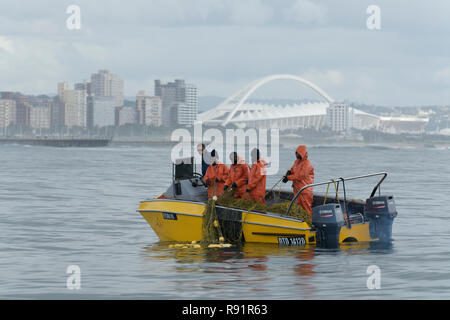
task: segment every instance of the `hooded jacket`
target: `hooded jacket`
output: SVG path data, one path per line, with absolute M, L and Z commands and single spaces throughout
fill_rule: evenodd
M 308 159 L 308 154 L 306 146 L 301 145 L 297 147 L 296 152 L 301 155 L 302 159 L 296 159 L 291 169 L 292 174 L 287 176 L 288 180 L 293 182 L 292 186 L 293 188 L 294 196 L 303 186 L 314 183 L 314 167 Z M 298 198 L 298 204 L 302 206 L 306 210 L 312 214 L 313 188 L 308 188 L 303 190 L 301 194 Z
M 249 166 L 245 162 L 242 158 L 238 158 L 237 164 L 231 164 L 230 167 L 228 178 L 225 184 L 231 186 L 234 182 L 238 188 L 234 192 L 235 198 L 240 198 L 245 193 L 246 189 L 246 182 L 249 178 L 250 170 Z
M 260 202 L 265 203 L 264 197 L 266 190 L 266 176 L 267 172 L 266 168 L 265 168 L 268 162 L 264 159 L 260 159 L 252 165 L 250 172 L 247 188 L 250 192 L 250 197 L 254 200 Z
M 211 198 L 215 195 L 218 196 L 222 194 L 224 190 L 225 182 L 227 180 L 229 171 L 228 167 L 224 163 L 219 162 L 215 165 L 211 164 L 208 168 L 205 175 L 203 180 L 205 184 L 209 179 L 210 184 L 208 188 L 208 197 Z M 215 181 L 217 178 L 217 182 Z

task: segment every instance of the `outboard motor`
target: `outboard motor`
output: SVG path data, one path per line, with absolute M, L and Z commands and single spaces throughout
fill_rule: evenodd
M 371 238 L 378 238 L 380 242 L 390 242 L 392 239 L 392 227 L 393 221 L 397 214 L 396 208 L 393 196 L 391 195 L 389 196 L 382 196 L 372 197 L 366 200 L 365 211 L 364 213 L 366 217 L 368 217 L 370 222 L 369 226 L 370 234 Z
M 317 245 L 323 247 L 330 247 L 335 248 L 339 246 L 339 237 L 341 228 L 345 223 L 342 210 L 340 204 L 334 203 L 322 205 L 313 208 L 312 223 L 317 230 L 316 239 Z

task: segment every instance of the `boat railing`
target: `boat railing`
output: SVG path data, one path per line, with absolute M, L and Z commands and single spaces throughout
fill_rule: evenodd
M 311 188 L 317 186 L 324 185 L 337 184 L 336 191 L 338 193 L 339 183 L 342 182 L 344 195 L 344 205 L 346 205 L 346 199 L 345 182 L 348 181 L 360 179 L 367 178 L 375 176 L 382 176 L 378 182 L 373 189 L 370 195 L 370 198 L 374 196 L 377 190 L 381 191 L 380 190 L 380 186 L 387 176 L 387 172 L 380 172 L 376 173 L 344 178 L 341 177 L 336 179 L 331 179 L 328 181 L 316 183 L 306 185 L 303 187 L 296 193 L 291 201 L 289 206 L 285 214 L 289 215 L 291 209 L 294 203 L 301 193 L 306 189 Z

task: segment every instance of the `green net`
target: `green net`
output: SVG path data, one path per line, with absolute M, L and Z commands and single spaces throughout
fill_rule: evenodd
M 228 208 L 234 208 L 249 211 L 256 211 L 277 213 L 285 215 L 291 202 L 288 201 L 275 203 L 269 206 L 252 200 L 238 199 L 234 199 L 233 191 L 227 190 L 215 201 L 211 199 L 207 202 L 204 213 L 202 240 L 203 243 L 210 243 L 225 242 L 236 243 L 241 241 L 242 237 L 242 227 L 241 223 L 233 223 L 225 221 L 219 221 L 216 209 L 216 205 Z M 288 215 L 297 218 L 307 223 L 311 227 L 312 223 L 310 214 L 300 206 L 294 203 Z
M 201 242 L 205 244 L 211 243 L 215 243 L 220 242 L 220 240 L 224 241 L 219 221 L 218 220 L 217 214 L 215 206 L 215 201 L 211 199 L 207 202 L 203 216 L 202 234 L 202 238 Z

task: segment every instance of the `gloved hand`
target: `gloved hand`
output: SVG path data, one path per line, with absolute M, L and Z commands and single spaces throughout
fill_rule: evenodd
M 229 187 L 230 186 L 226 185 L 224 187 L 224 191 L 227 191 Z
M 205 186 L 208 187 L 210 186 L 210 180 L 209 178 L 206 182 Z
M 232 183 L 231 187 L 234 189 L 237 189 L 238 187 L 236 183 Z
M 217 178 L 216 177 L 214 181 L 216 182 L 219 182 L 219 179 Z
M 290 170 L 287 171 L 285 176 L 287 176 L 292 175 L 292 171 Z
M 283 183 L 287 183 L 289 181 L 287 177 L 288 176 L 284 176 L 282 181 Z
M 245 192 L 250 193 L 250 190 L 248 189 L 245 190 L 247 191 Z

